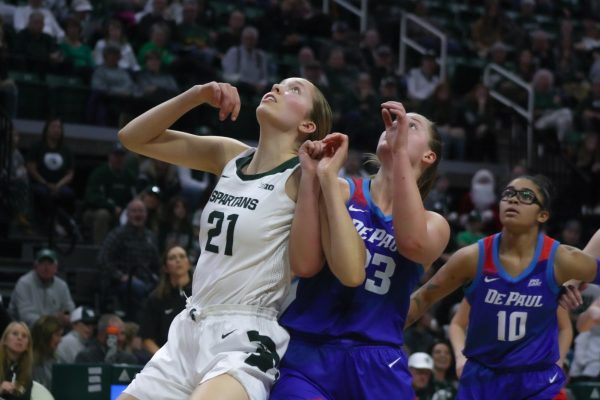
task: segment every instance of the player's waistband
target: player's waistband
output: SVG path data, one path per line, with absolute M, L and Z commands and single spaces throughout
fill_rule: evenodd
M 285 327 L 289 332 L 292 341 L 297 340 L 316 344 L 320 345 L 321 344 L 333 345 L 343 347 L 385 347 L 402 348 L 402 344 L 394 343 L 390 343 L 371 340 L 363 337 L 355 337 L 347 336 L 343 337 L 328 335 L 301 332 Z
M 278 313 L 275 309 L 256 306 L 237 304 L 223 304 L 203 306 L 190 304 L 187 305 L 185 310 L 193 321 L 197 321 L 212 316 L 232 316 L 237 315 L 250 316 L 254 316 L 276 321 Z
M 507 367 L 490 367 L 476 360 L 472 359 L 468 359 L 467 363 L 468 362 L 475 364 L 481 368 L 488 369 L 496 373 L 511 373 L 534 372 L 543 371 L 551 368 L 557 364 L 553 363 L 549 363 L 530 365 L 522 365 Z

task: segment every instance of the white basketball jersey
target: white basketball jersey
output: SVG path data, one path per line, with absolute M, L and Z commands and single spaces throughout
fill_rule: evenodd
M 245 175 L 241 171 L 251 160 L 256 149 L 249 149 L 228 162 L 202 213 L 200 229 L 201 253 L 194 273 L 192 303 L 201 306 L 217 304 L 242 304 L 279 309 L 290 285 L 291 275 L 288 254 L 288 241 L 296 203 L 287 196 L 285 189 L 287 180 L 299 165 L 298 157 L 289 160 L 269 172 L 253 175 Z

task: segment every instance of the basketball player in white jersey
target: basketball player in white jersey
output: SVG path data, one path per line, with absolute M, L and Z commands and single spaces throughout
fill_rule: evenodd
M 119 398 L 119 400 L 181 400 L 185 399 L 262 400 L 267 398 L 269 389 L 278 375 L 277 366 L 287 347 L 289 336 L 277 323 L 277 314 L 289 286 L 292 272 L 300 276 L 314 274 L 322 265 L 322 254 L 319 234 L 315 234 L 314 227 L 318 227 L 318 183 L 312 163 L 307 163 L 309 149 L 300 146 L 304 141 L 322 139 L 331 129 L 331 110 L 321 92 L 307 80 L 292 77 L 275 85 L 263 98 L 256 111 L 261 135 L 256 149 L 230 138 L 193 135 L 168 129 L 182 115 L 203 103 L 219 109 L 220 121 L 230 116 L 234 122 L 240 111 L 240 101 L 236 88 L 226 83 L 211 83 L 196 86 L 140 115 L 119 131 L 119 139 L 130 150 L 162 161 L 216 174 L 220 178 L 202 214 L 200 241 L 202 251 L 194 274 L 192 294 L 187 306 L 172 322 L 167 341 Z M 298 196 L 299 190 L 310 195 Z

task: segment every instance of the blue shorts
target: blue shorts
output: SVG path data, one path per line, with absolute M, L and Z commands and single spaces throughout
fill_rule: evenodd
M 472 361 L 467 361 L 459 382 L 457 400 L 478 400 L 482 399 L 491 400 L 497 399 L 502 400 L 508 399 L 515 400 L 551 400 L 558 394 L 566 379 L 563 370 L 556 365 L 541 370 L 510 372 L 499 372 Z
M 411 385 L 412 379 L 407 366 L 407 359 L 403 351 L 399 348 L 388 346 L 375 346 L 337 341 L 333 343 L 315 342 L 292 338 L 286 353 L 280 366 L 280 377 L 271 389 L 270 400 L 321 400 L 354 399 L 359 400 L 402 399 L 413 400 L 415 395 Z

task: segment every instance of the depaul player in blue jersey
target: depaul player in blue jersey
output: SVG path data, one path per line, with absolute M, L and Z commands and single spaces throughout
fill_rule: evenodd
M 600 283 L 600 261 L 577 249 L 559 243 L 541 232 L 540 226 L 550 218 L 551 185 L 547 178 L 539 176 L 521 176 L 510 182 L 501 193 L 500 218 L 503 227 L 501 232 L 483 239 L 456 252 L 438 272 L 412 296 L 408 324 L 414 322 L 432 304 L 462 285 L 465 285 L 465 296 L 471 308 L 464 354 L 467 359 L 459 384 L 458 399 L 515 399 L 551 399 L 558 393 L 565 379 L 562 369 L 556 364 L 559 358 L 557 313 L 559 286 L 572 279 L 588 282 Z
M 329 268 L 323 268 L 316 276 L 299 280 L 295 299 L 281 317 L 279 322 L 290 331 L 291 341 L 281 367 L 281 376 L 272 390 L 270 398 L 278 400 L 303 399 L 414 399 L 406 357 L 402 350 L 404 325 L 411 294 L 423 272 L 440 256 L 447 244 L 450 230 L 447 222 L 441 215 L 425 210 L 422 200 L 433 182 L 441 151 L 440 139 L 432 123 L 419 114 L 407 114 L 401 103 L 387 102 L 382 105 L 382 115 L 386 129 L 379 141 L 376 154 L 381 167 L 372 179 L 341 180 L 336 176 L 347 154 L 347 139 L 344 135 L 334 134 L 320 142 L 314 142 L 318 160 L 317 173 L 322 193 L 321 210 L 326 210 L 326 217 L 321 222 L 323 247 Z M 328 150 L 333 141 L 338 142 Z

